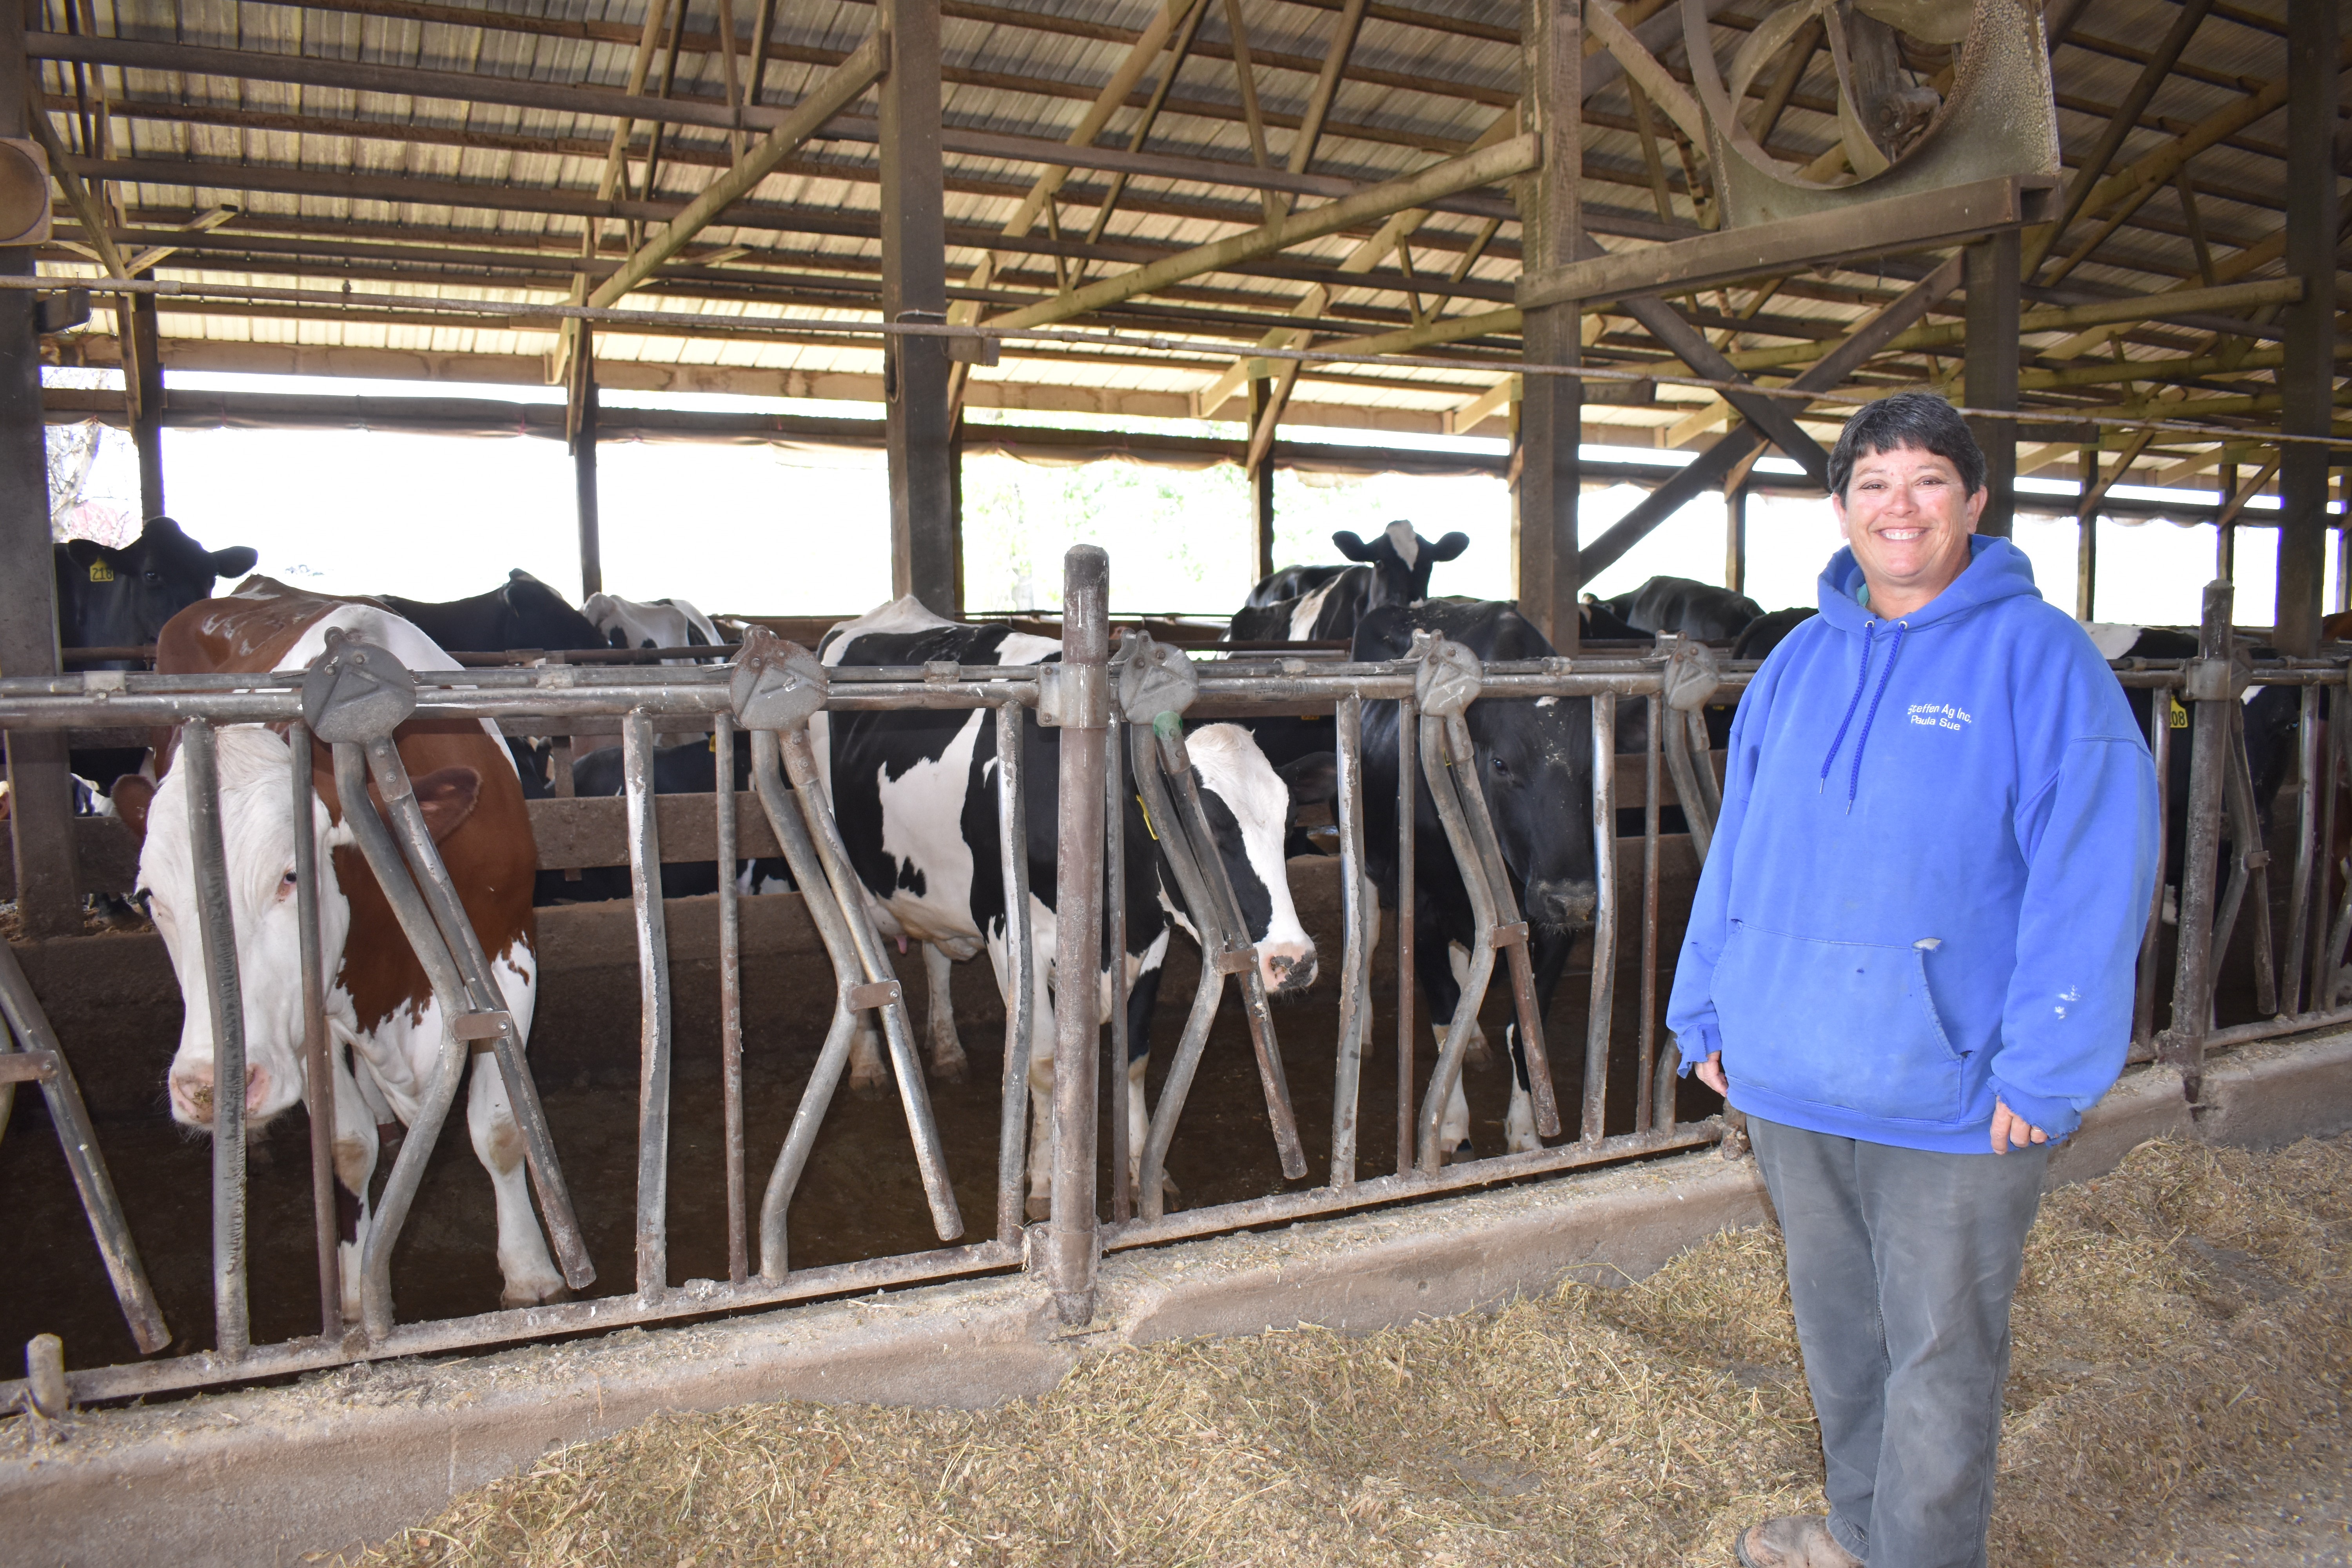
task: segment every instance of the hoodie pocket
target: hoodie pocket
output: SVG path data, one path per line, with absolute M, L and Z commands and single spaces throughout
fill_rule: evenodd
M 1954 1121 L 1962 1114 L 1964 1058 L 1949 1043 L 1927 984 L 1925 963 L 1935 941 L 1916 944 L 1860 943 L 1801 937 L 1736 921 L 1711 986 L 1724 1042 L 1724 1068 L 1736 1086 L 1741 1080 L 1790 1098 L 1850 1110 L 1873 1118 L 1934 1122 Z

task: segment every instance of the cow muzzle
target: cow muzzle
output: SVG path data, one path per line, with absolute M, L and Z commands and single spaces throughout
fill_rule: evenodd
M 1525 912 L 1533 924 L 1556 931 L 1591 925 L 1597 907 L 1597 889 L 1592 882 L 1562 880 L 1532 881 L 1526 889 Z
M 168 1079 L 168 1090 L 173 1119 L 184 1125 L 209 1130 L 214 1124 L 215 1084 L 213 1065 L 208 1062 L 173 1068 Z M 257 1118 L 268 1100 L 270 1082 L 268 1073 L 260 1065 L 248 1063 L 246 1075 L 245 1113 L 248 1122 Z
M 1310 943 L 1276 948 L 1260 947 L 1260 969 L 1262 983 L 1270 996 L 1293 996 L 1302 994 L 1311 987 L 1318 975 L 1318 962 L 1315 948 Z

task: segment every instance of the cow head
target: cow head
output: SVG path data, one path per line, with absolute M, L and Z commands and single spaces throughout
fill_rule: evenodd
M 1349 530 L 1334 532 L 1333 542 L 1349 560 L 1373 566 L 1373 583 L 1365 605 L 1366 610 L 1390 605 L 1411 605 L 1426 600 L 1433 565 L 1459 557 L 1471 542 L 1466 533 L 1451 531 L 1433 542 L 1420 537 L 1411 522 L 1398 519 L 1369 543 Z
M 605 637 L 596 625 L 556 591 L 527 572 L 516 568 L 498 593 L 502 602 L 500 633 L 506 647 L 583 650 L 605 646 Z
M 280 735 L 263 726 L 232 726 L 217 732 L 222 830 L 246 1040 L 245 1113 L 249 1126 L 259 1127 L 303 1098 L 306 1081 L 290 750 Z M 184 1004 L 182 1037 L 166 1079 L 173 1119 L 191 1128 L 211 1128 L 214 1111 L 215 1042 L 200 929 L 187 768 L 180 765 L 156 784 L 128 778 L 118 786 L 117 809 L 142 843 L 138 885 L 170 955 Z M 324 800 L 315 800 L 308 825 L 317 853 L 321 965 L 331 987 L 341 965 L 351 922 L 351 906 L 336 875 L 332 849 L 353 842 L 348 827 L 333 821 Z M 446 768 L 414 780 L 415 791 L 437 841 L 470 815 L 481 782 L 474 769 Z
M 59 595 L 71 624 L 59 627 L 66 647 L 140 647 L 153 643 L 164 624 L 180 610 L 211 595 L 216 578 L 248 574 L 257 563 L 257 552 L 247 546 L 208 551 L 187 536 L 172 517 L 149 518 L 138 540 L 116 549 L 86 540 L 70 541 L 63 547 L 70 565 L 60 563 L 59 572 L 73 572 L 72 594 Z
M 1246 937 L 1257 950 L 1260 977 L 1270 995 L 1295 995 L 1311 987 L 1318 972 L 1316 949 L 1298 918 L 1288 884 L 1284 845 L 1295 802 L 1329 797 L 1331 773 L 1310 757 L 1285 775 L 1276 772 L 1248 731 L 1237 725 L 1221 722 L 1189 732 L 1186 743 L 1201 786 L 1203 809 L 1241 910 Z

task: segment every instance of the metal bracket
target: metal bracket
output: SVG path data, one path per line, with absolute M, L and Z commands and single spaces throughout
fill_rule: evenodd
M 885 1007 L 899 1003 L 902 996 L 900 983 L 895 979 L 857 984 L 848 988 L 845 995 L 845 1004 L 854 1010 Z
M 1488 946 L 1497 949 L 1516 946 L 1524 947 L 1528 941 L 1529 930 L 1527 922 L 1523 920 L 1515 922 L 1496 925 L 1488 934 Z
M 2184 686 L 2181 695 L 2189 701 L 2218 701 L 2240 699 L 2252 681 L 2251 661 L 2242 654 L 2228 658 L 2203 658 L 2189 661 L 2184 667 Z
M 319 739 L 333 743 L 363 743 L 390 736 L 416 709 L 415 678 L 394 654 L 356 636 L 331 627 L 326 634 L 324 652 L 311 666 L 300 689 L 305 722 Z
M 815 654 L 761 627 L 748 631 L 735 659 L 730 684 L 730 700 L 739 723 L 747 729 L 779 731 L 799 728 L 824 706 L 829 695 L 829 678 Z
M 1099 730 L 1107 726 L 1108 716 L 1108 686 L 1103 666 L 1057 663 L 1038 665 L 1039 693 L 1036 718 L 1039 727 Z
M 493 1041 L 512 1026 L 511 1015 L 501 1010 L 459 1015 L 451 1021 L 450 1029 L 453 1037 L 462 1041 Z
M 1124 656 L 1118 667 L 1118 696 L 1122 713 L 1130 723 L 1148 726 L 1162 712 L 1185 713 L 1198 695 L 1199 671 L 1181 647 L 1159 643 L 1140 632 L 1129 634 L 1123 640 Z
M 1220 974 L 1236 974 L 1248 973 L 1256 967 L 1259 956 L 1255 945 L 1226 948 L 1218 953 L 1213 963 L 1213 971 Z
M 1683 712 L 1694 711 L 1706 706 L 1722 683 L 1716 650 L 1685 637 L 1661 635 L 1657 639 L 1658 651 L 1664 655 L 1663 695 L 1666 707 Z
M 1415 677 L 1415 699 L 1423 714 L 1435 719 L 1460 717 L 1480 694 L 1484 685 L 1479 660 L 1467 647 L 1449 641 L 1440 635 L 1433 635 L 1422 655 L 1421 667 Z
M 922 678 L 926 684 L 951 684 L 959 679 L 961 666 L 954 659 L 928 660 L 922 667 Z

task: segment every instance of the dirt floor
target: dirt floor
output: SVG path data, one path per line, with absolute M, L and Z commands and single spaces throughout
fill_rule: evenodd
M 548 1456 L 527 1473 L 484 1488 L 363 1560 L 369 1564 L 860 1563 L 1725 1563 L 1736 1528 L 1765 1513 L 1820 1508 L 1820 1462 L 1773 1232 L 1722 1235 L 1627 1289 L 1566 1289 L 1496 1313 L 1423 1322 L 1349 1341 L 1318 1331 L 1108 1351 L 1048 1395 L 980 1414 L 780 1404 L 674 1417 Z M 2032 1237 L 2021 1292 L 1991 1553 L 1996 1564 L 2345 1562 L 2347 1375 L 2352 1366 L 2352 1136 L 2264 1154 L 2151 1142 L 2106 1177 L 2053 1195 Z

